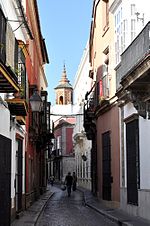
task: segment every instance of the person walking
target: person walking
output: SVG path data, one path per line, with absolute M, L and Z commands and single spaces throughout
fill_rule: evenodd
M 67 187 L 68 198 L 69 197 L 71 196 L 71 190 L 73 179 L 73 177 L 72 177 L 70 172 L 68 172 L 68 174 L 65 179 L 65 183 Z
M 53 187 L 54 181 L 55 179 L 53 175 L 50 177 L 50 183 Z
M 77 177 L 75 172 L 74 171 L 72 176 L 73 178 L 73 186 L 72 187 L 73 191 L 76 191 Z

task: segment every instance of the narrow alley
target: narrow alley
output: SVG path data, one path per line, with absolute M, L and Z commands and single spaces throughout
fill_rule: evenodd
M 73 1 L 25 0 L 0 0 L 0 140 L 0 226 L 132 226 L 150 226 L 150 87 L 150 1 L 124 0 L 77 0 Z M 62 182 L 67 186 L 68 192 L 61 189 Z M 70 189 L 74 190 L 70 196 Z
M 59 186 L 55 187 L 56 186 L 52 187 L 52 192 L 53 190 L 54 194 L 49 200 L 46 205 L 37 222 L 36 226 L 89 226 L 113 226 L 117 225 L 117 224 L 104 217 L 95 211 L 84 205 L 83 194 L 79 191 L 72 192 L 71 197 L 68 197 L 66 191 L 62 191 Z

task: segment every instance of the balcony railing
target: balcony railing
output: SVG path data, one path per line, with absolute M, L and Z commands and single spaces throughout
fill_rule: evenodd
M 52 131 L 50 129 L 50 104 L 51 103 L 47 102 L 47 91 L 41 91 L 42 105 L 42 111 L 40 112 L 33 112 L 30 124 L 31 125 L 29 131 L 29 137 L 31 142 L 35 142 L 38 143 L 38 148 L 41 149 L 46 149 L 51 142 L 51 141 L 54 137 L 54 135 Z M 35 87 L 31 87 L 32 93 L 33 91 L 32 89 Z
M 1 8 L 0 9 L 0 92 L 3 93 L 15 93 L 15 99 L 14 97 L 11 101 L 10 97 L 8 100 L 8 104 L 10 108 L 10 110 L 13 115 L 24 116 L 26 115 L 27 104 L 24 102 L 27 102 L 27 83 L 26 72 L 25 59 L 25 55 L 24 53 L 26 48 L 25 44 L 21 41 L 16 40 L 15 35 L 9 22 L 7 21 Z M 19 109 L 23 109 L 24 107 L 25 112 L 18 112 Z M 15 107 L 16 105 L 17 109 L 15 111 Z M 19 103 L 16 103 L 18 99 Z
M 27 114 L 28 108 L 28 104 L 27 95 L 28 97 L 27 91 L 27 84 L 26 71 L 25 60 L 25 56 L 23 52 L 22 47 L 19 47 L 19 45 L 17 41 L 15 43 L 15 54 L 14 59 L 15 59 L 14 63 L 14 67 L 15 73 L 17 77 L 17 83 L 19 88 L 18 92 L 15 92 L 14 97 L 15 98 L 9 98 L 9 96 L 6 100 L 8 104 L 10 111 L 12 115 L 21 116 L 26 116 Z
M 123 53 L 121 56 L 121 62 L 117 69 L 116 70 L 116 79 L 117 77 L 116 84 L 117 90 L 118 90 L 120 86 L 120 82 L 133 70 L 149 55 L 150 51 L 149 47 L 150 45 L 150 41 L 149 37 L 150 31 L 150 22 L 147 23 L 147 24 L 141 32 L 135 39 L 128 47 Z
M 94 120 L 95 116 L 95 100 L 94 95 L 95 91 L 92 90 L 92 91 L 87 94 L 85 98 L 86 100 L 84 106 L 84 126 L 87 138 L 90 140 L 91 140 L 94 134 L 95 128 Z
M 6 61 L 6 19 L 3 12 L 1 8 L 0 9 L 0 58 L 3 63 L 4 65 Z
M 1 8 L 0 9 L 0 92 L 3 93 L 10 93 L 10 95 L 8 94 L 6 99 L 11 114 L 20 117 L 17 117 L 18 122 L 22 124 L 25 124 L 25 117 L 27 114 L 28 107 L 27 98 L 27 86 L 26 70 L 25 61 L 25 55 L 23 52 L 25 48 L 25 44 L 21 41 L 16 40 L 15 36 L 10 24 L 7 21 Z M 12 93 L 14 93 L 14 96 L 12 96 Z
M 84 109 L 84 114 L 85 118 L 84 116 L 84 121 L 87 120 L 85 121 L 89 121 L 89 119 L 93 119 L 94 117 L 95 106 L 94 105 L 94 98 L 89 98 L 89 101 L 88 99 L 86 104 L 85 102 Z
M 12 93 L 17 92 L 19 91 L 18 80 L 17 75 L 15 69 L 16 61 L 15 52 L 17 45 L 16 47 L 16 42 L 14 34 L 11 27 L 9 23 L 7 23 L 6 19 L 3 13 L 2 9 L 0 9 L 0 92 L 3 93 Z

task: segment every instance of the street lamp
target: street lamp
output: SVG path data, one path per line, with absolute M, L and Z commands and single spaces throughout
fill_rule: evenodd
M 42 100 L 39 94 L 38 95 L 38 91 L 34 91 L 33 95 L 30 97 L 30 103 L 32 111 L 33 112 L 40 112 L 42 107 Z

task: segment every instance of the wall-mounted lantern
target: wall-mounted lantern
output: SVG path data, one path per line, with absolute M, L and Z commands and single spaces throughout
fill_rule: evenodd
M 42 108 L 42 100 L 39 94 L 38 95 L 38 91 L 34 91 L 33 95 L 31 96 L 29 102 L 30 100 L 30 104 L 31 106 L 32 112 L 40 112 Z

